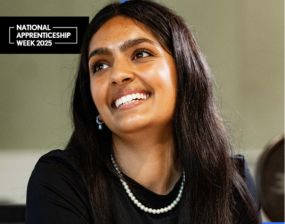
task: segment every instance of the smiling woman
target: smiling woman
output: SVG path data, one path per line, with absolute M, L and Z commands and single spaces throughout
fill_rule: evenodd
M 117 136 L 121 139 L 123 136 L 131 134 L 132 138 L 144 140 L 150 136 L 160 136 L 163 129 L 168 136 L 171 135 L 166 130 L 172 131 L 172 119 L 174 115 L 176 92 L 176 71 L 174 59 L 160 44 L 155 37 L 143 24 L 122 16 L 117 16 L 106 22 L 94 35 L 91 39 L 89 47 L 89 66 L 91 93 L 94 102 L 102 119 L 115 135 L 113 137 L 113 141 L 117 143 Z M 136 145 L 142 145 L 138 141 Z M 143 133 L 138 131 L 143 129 Z
M 242 156 L 234 156 L 223 125 L 214 103 L 212 89 L 212 78 L 206 63 L 194 38 L 182 19 L 164 6 L 145 0 L 110 4 L 98 12 L 91 22 L 84 41 L 74 93 L 73 110 L 74 132 L 65 150 L 55 150 L 43 156 L 36 165 L 29 182 L 27 196 L 27 224 L 42 223 L 97 223 L 103 224 L 116 223 L 161 223 L 165 224 L 182 223 L 211 223 L 215 224 L 250 223 L 259 223 L 259 207 L 252 180 Z

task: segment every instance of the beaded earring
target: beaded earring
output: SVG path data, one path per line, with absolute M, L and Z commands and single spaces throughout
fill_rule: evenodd
M 103 128 L 103 122 L 104 124 L 103 120 L 102 120 L 100 115 L 97 115 L 96 120 L 97 125 L 98 123 L 98 130 L 102 130 Z

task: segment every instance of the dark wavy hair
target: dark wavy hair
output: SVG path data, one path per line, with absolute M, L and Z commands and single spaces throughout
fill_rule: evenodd
M 97 130 L 96 119 L 98 112 L 91 96 L 88 63 L 88 49 L 91 38 L 105 22 L 116 16 L 125 16 L 141 23 L 152 32 L 163 48 L 167 50 L 174 58 L 176 65 L 178 82 L 175 114 L 173 121 L 173 133 L 175 145 L 175 161 L 184 168 L 186 174 L 185 193 L 181 202 L 181 209 L 179 217 L 179 223 L 188 224 L 192 223 L 225 224 L 239 223 L 239 217 L 247 215 L 252 218 L 252 223 L 257 223 L 256 212 L 246 187 L 231 158 L 231 146 L 222 121 L 215 106 L 213 94 L 213 82 L 210 72 L 201 52 L 194 38 L 183 19 L 167 8 L 157 3 L 146 0 L 136 0 L 123 3 L 112 3 L 100 10 L 90 23 L 83 43 L 78 73 L 73 96 L 73 113 L 74 131 L 66 149 L 75 150 L 75 151 L 89 190 L 89 195 L 96 214 L 96 223 L 107 224 L 116 222 L 112 213 L 112 200 L 110 196 L 112 191 L 112 179 L 114 175 L 111 168 L 109 159 L 112 152 L 112 141 L 111 132 L 106 126 L 103 131 Z M 241 200 L 246 209 L 241 215 L 234 206 L 237 200 Z

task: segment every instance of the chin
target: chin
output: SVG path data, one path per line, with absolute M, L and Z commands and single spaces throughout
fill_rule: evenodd
M 150 128 L 150 124 L 145 122 L 119 122 L 122 124 L 117 124 L 116 127 L 114 127 L 110 130 L 114 133 L 119 136 L 121 135 L 128 134 L 135 134 L 136 132 L 140 132 L 144 130 L 144 129 L 147 130 L 147 128 Z

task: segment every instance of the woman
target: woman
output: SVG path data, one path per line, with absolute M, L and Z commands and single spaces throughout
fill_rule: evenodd
M 252 180 L 241 156 L 231 156 L 231 147 L 225 132 L 224 127 L 215 107 L 212 90 L 212 78 L 205 61 L 191 33 L 181 18 L 165 7 L 150 1 L 143 0 L 111 4 L 102 9 L 91 22 L 84 41 L 73 100 L 73 110 L 74 132 L 65 151 L 56 150 L 44 155 L 37 164 L 29 181 L 27 197 L 27 223 L 125 223 L 212 223 L 219 224 L 242 223 L 258 223 L 258 206 L 255 196 Z

